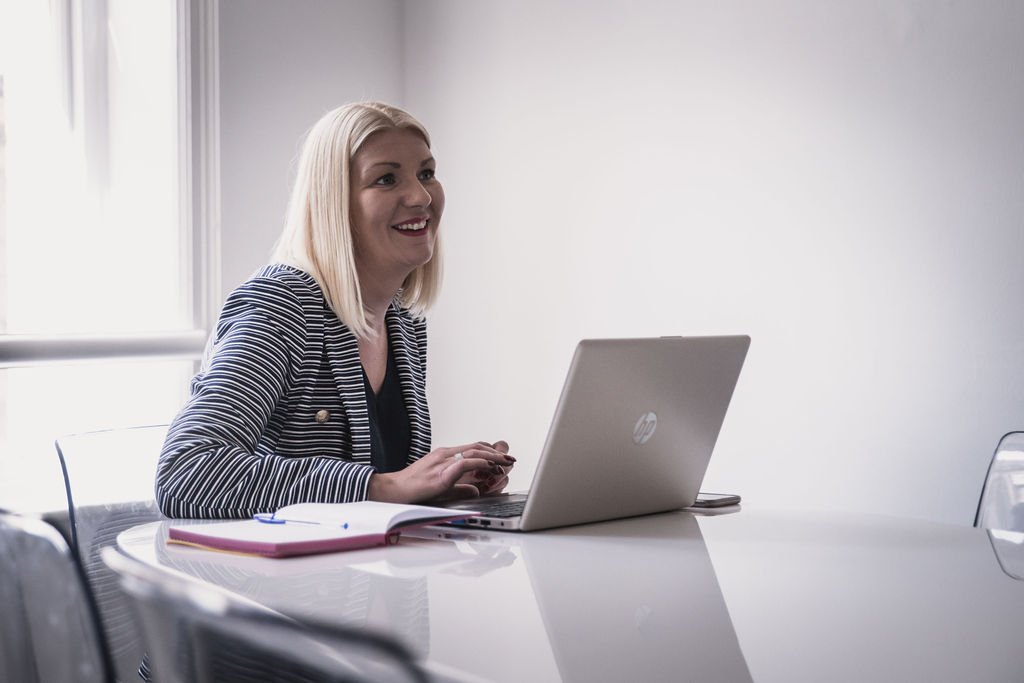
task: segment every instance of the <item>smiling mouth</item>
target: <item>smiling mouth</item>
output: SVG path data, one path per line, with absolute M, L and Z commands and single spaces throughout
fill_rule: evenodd
M 428 218 L 418 218 L 391 226 L 391 228 L 407 236 L 418 236 L 426 234 L 430 221 Z

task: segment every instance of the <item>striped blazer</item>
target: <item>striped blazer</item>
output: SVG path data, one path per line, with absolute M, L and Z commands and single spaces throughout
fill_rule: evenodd
M 171 517 L 202 518 L 244 517 L 300 502 L 347 502 L 365 499 L 372 472 L 370 432 L 363 376 L 356 337 L 329 308 L 317 282 L 309 274 L 284 264 L 267 265 L 234 291 L 225 302 L 205 368 L 192 379 L 190 399 L 172 423 L 160 457 L 155 486 L 156 500 L 162 512 Z M 415 319 L 395 301 L 386 313 L 386 324 L 409 420 L 411 462 L 430 451 L 431 431 L 425 392 L 426 364 L 426 325 L 422 319 Z

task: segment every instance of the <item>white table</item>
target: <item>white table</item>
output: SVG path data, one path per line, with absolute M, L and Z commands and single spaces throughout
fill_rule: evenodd
M 385 629 L 399 636 L 435 671 L 455 671 L 492 681 L 1007 681 L 1024 680 L 1024 581 L 1011 576 L 1024 565 L 1024 535 L 994 537 L 984 530 L 887 517 L 735 510 L 733 514 L 695 517 L 685 511 L 530 534 L 488 533 L 440 527 L 408 532 L 397 546 L 285 560 L 233 556 L 165 544 L 168 522 L 142 525 L 120 535 L 119 549 L 150 564 L 212 582 L 294 617 L 310 616 Z

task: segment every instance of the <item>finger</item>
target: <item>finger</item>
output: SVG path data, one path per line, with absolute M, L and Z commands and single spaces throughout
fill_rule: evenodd
M 499 452 L 506 453 L 508 448 L 507 442 L 499 441 L 494 444 L 483 441 L 479 441 L 464 445 L 435 449 L 449 454 L 460 451 L 478 449 L 493 452 Z M 503 446 L 504 450 L 497 448 L 499 444 Z
M 450 448 L 440 449 L 432 453 L 433 457 L 430 462 L 436 465 L 440 465 L 445 472 L 451 467 L 468 459 L 481 459 L 481 455 L 487 456 L 471 446 Z
M 503 468 L 500 467 L 496 468 L 479 470 L 472 473 L 471 483 L 475 484 L 480 489 L 482 495 L 490 493 L 502 489 L 508 482 L 508 478 Z
M 470 484 L 462 484 L 461 483 L 453 486 L 430 500 L 439 503 L 478 497 L 481 495 L 477 486 Z
M 485 464 L 476 471 L 479 480 L 493 480 L 505 476 L 505 469 L 499 464 L 493 461 L 482 459 L 478 461 Z
M 477 450 L 497 455 L 498 454 L 505 454 L 505 452 L 498 450 L 493 444 L 481 441 L 474 444 L 475 450 Z
M 453 457 L 456 453 L 479 449 L 484 446 L 490 446 L 481 442 L 474 442 L 459 446 L 445 447 L 436 449 L 435 452 L 439 453 L 443 457 Z
M 479 470 L 473 473 L 472 481 L 470 482 L 478 486 L 490 487 L 496 481 L 503 476 L 503 475 L 499 469 L 489 468 L 490 469 Z
M 508 477 L 496 477 L 487 481 L 485 488 L 481 491 L 481 495 L 486 495 L 500 493 L 508 485 L 509 481 Z
M 479 471 L 476 473 L 478 478 L 487 481 L 489 486 L 495 482 L 502 478 L 506 478 L 512 467 L 511 465 L 507 466 L 500 466 L 486 470 Z
M 509 445 L 505 440 L 500 440 L 493 443 L 492 446 L 494 449 L 505 454 L 509 454 Z
M 446 462 L 454 458 L 459 460 L 463 456 L 464 452 L 475 447 L 475 444 L 468 444 L 459 446 L 443 447 L 435 449 L 428 454 L 428 458 L 432 457 L 435 461 Z
M 497 473 L 496 469 L 498 466 L 490 461 L 482 458 L 474 458 L 464 457 L 460 459 L 453 458 L 449 459 L 441 471 L 442 480 L 447 487 L 455 486 L 467 473 L 471 473 L 484 472 L 485 477 L 488 473 L 492 475 Z
M 510 465 L 516 461 L 513 457 L 494 449 L 490 445 L 480 442 L 462 446 L 442 448 L 437 449 L 431 453 L 433 462 L 442 464 L 446 468 L 450 466 L 453 461 L 460 461 L 468 459 L 485 459 L 499 464 Z
M 508 483 L 508 477 L 497 473 L 491 469 L 487 468 L 465 472 L 458 478 L 453 486 L 457 486 L 461 484 L 467 484 L 475 486 L 480 490 L 481 495 L 495 490 L 496 484 L 503 482 L 502 487 Z
M 490 461 L 500 465 L 510 465 L 516 462 L 515 458 L 507 454 L 487 446 L 488 447 L 475 447 L 463 451 L 464 458 L 478 458 Z
M 472 484 L 457 484 L 451 488 L 451 499 L 462 499 L 479 497 L 482 491 Z

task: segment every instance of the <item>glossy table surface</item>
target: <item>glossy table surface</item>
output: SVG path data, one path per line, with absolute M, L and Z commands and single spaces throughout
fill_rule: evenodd
M 1024 681 L 1024 535 L 881 516 L 733 510 L 699 517 L 685 511 L 528 534 L 488 533 L 439 526 L 405 533 L 397 546 L 282 560 L 236 556 L 165 544 L 168 522 L 140 525 L 120 535 L 119 549 L 148 563 L 212 582 L 295 617 L 309 616 L 388 630 L 406 642 L 435 673 L 451 673 L 464 680 L 529 681 Z

